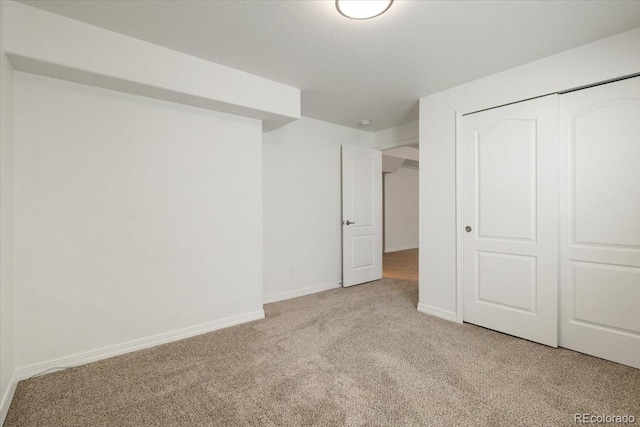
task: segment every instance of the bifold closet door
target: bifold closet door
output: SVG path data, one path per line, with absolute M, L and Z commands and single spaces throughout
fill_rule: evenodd
M 640 368 L 640 77 L 636 77 L 560 95 L 560 116 L 562 153 L 561 216 L 561 307 L 560 346 Z
M 463 317 L 464 321 L 555 347 L 558 341 L 558 108 L 557 94 L 463 116 L 461 124 L 463 224 L 463 276 L 464 298 Z

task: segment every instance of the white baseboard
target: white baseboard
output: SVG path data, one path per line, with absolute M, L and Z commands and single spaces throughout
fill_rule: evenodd
M 449 321 L 458 322 L 456 313 L 451 311 L 445 310 L 425 304 L 419 302 L 417 309 L 419 312 L 435 316 Z
M 51 372 L 92 362 L 127 353 L 156 346 L 229 327 L 264 318 L 264 309 L 255 311 L 202 324 L 123 343 L 57 359 L 16 369 L 16 376 L 19 381 L 47 371 Z
M 8 388 L 2 396 L 2 400 L 0 402 L 0 426 L 3 425 L 6 417 L 14 395 L 17 385 L 18 381 L 15 372 L 10 381 Z
M 414 249 L 418 249 L 419 247 L 417 244 L 416 245 L 402 246 L 393 247 L 389 247 L 385 248 L 384 252 L 386 253 L 400 251 Z
M 285 300 L 312 294 L 341 287 L 341 282 L 331 282 L 325 284 L 317 285 L 295 290 L 274 294 L 264 296 L 263 301 L 266 304 Z

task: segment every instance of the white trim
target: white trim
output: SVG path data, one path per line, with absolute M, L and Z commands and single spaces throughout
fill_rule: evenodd
M 456 322 L 463 323 L 463 294 L 464 290 L 463 285 L 463 235 L 462 230 L 464 226 L 463 207 L 463 178 L 462 174 L 463 170 L 462 165 L 462 142 L 460 139 L 460 130 L 463 116 L 460 111 L 456 111 L 455 130 L 455 164 L 456 178 L 456 228 L 455 232 L 456 238 L 456 272 L 455 276 L 456 286 Z
M 303 288 L 291 291 L 283 292 L 275 294 L 268 295 L 263 297 L 263 303 L 266 304 L 285 300 L 300 297 L 341 287 L 341 282 L 337 281 Z
M 387 248 L 386 247 L 384 252 L 387 253 L 400 251 L 414 249 L 418 249 L 419 247 L 418 243 L 413 245 L 401 246 Z
M 418 303 L 417 310 L 422 313 L 423 313 L 444 319 L 452 322 L 463 323 L 460 321 L 458 321 L 456 313 L 452 311 L 445 310 L 435 307 L 427 305 L 428 304 Z
M 233 316 L 202 324 L 123 343 L 57 359 L 16 369 L 16 376 L 19 381 L 48 371 L 52 372 L 58 370 L 76 366 L 156 346 L 225 328 L 264 318 L 264 310 L 259 310 L 248 313 Z
M 0 402 L 0 426 L 2 426 L 8 413 L 18 382 L 16 378 L 16 374 L 14 373 L 10 381 L 10 383 Z

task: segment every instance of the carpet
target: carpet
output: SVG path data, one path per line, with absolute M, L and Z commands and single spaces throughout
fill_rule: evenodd
M 574 413 L 611 414 L 633 414 L 640 419 L 640 370 L 563 349 L 554 349 L 468 324 L 457 324 L 417 312 L 418 282 L 387 277 L 383 280 L 266 305 L 266 319 L 249 323 L 20 382 L 4 426 L 377 426 L 545 426 L 574 425 Z M 396 253 L 405 266 L 412 263 Z M 411 253 L 417 263 L 417 251 Z

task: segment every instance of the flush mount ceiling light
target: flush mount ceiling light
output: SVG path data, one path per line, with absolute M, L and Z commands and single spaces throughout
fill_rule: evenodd
M 336 7 L 339 13 L 350 19 L 357 20 L 363 20 L 373 18 L 379 16 L 388 10 L 392 4 L 394 0 L 336 0 Z

